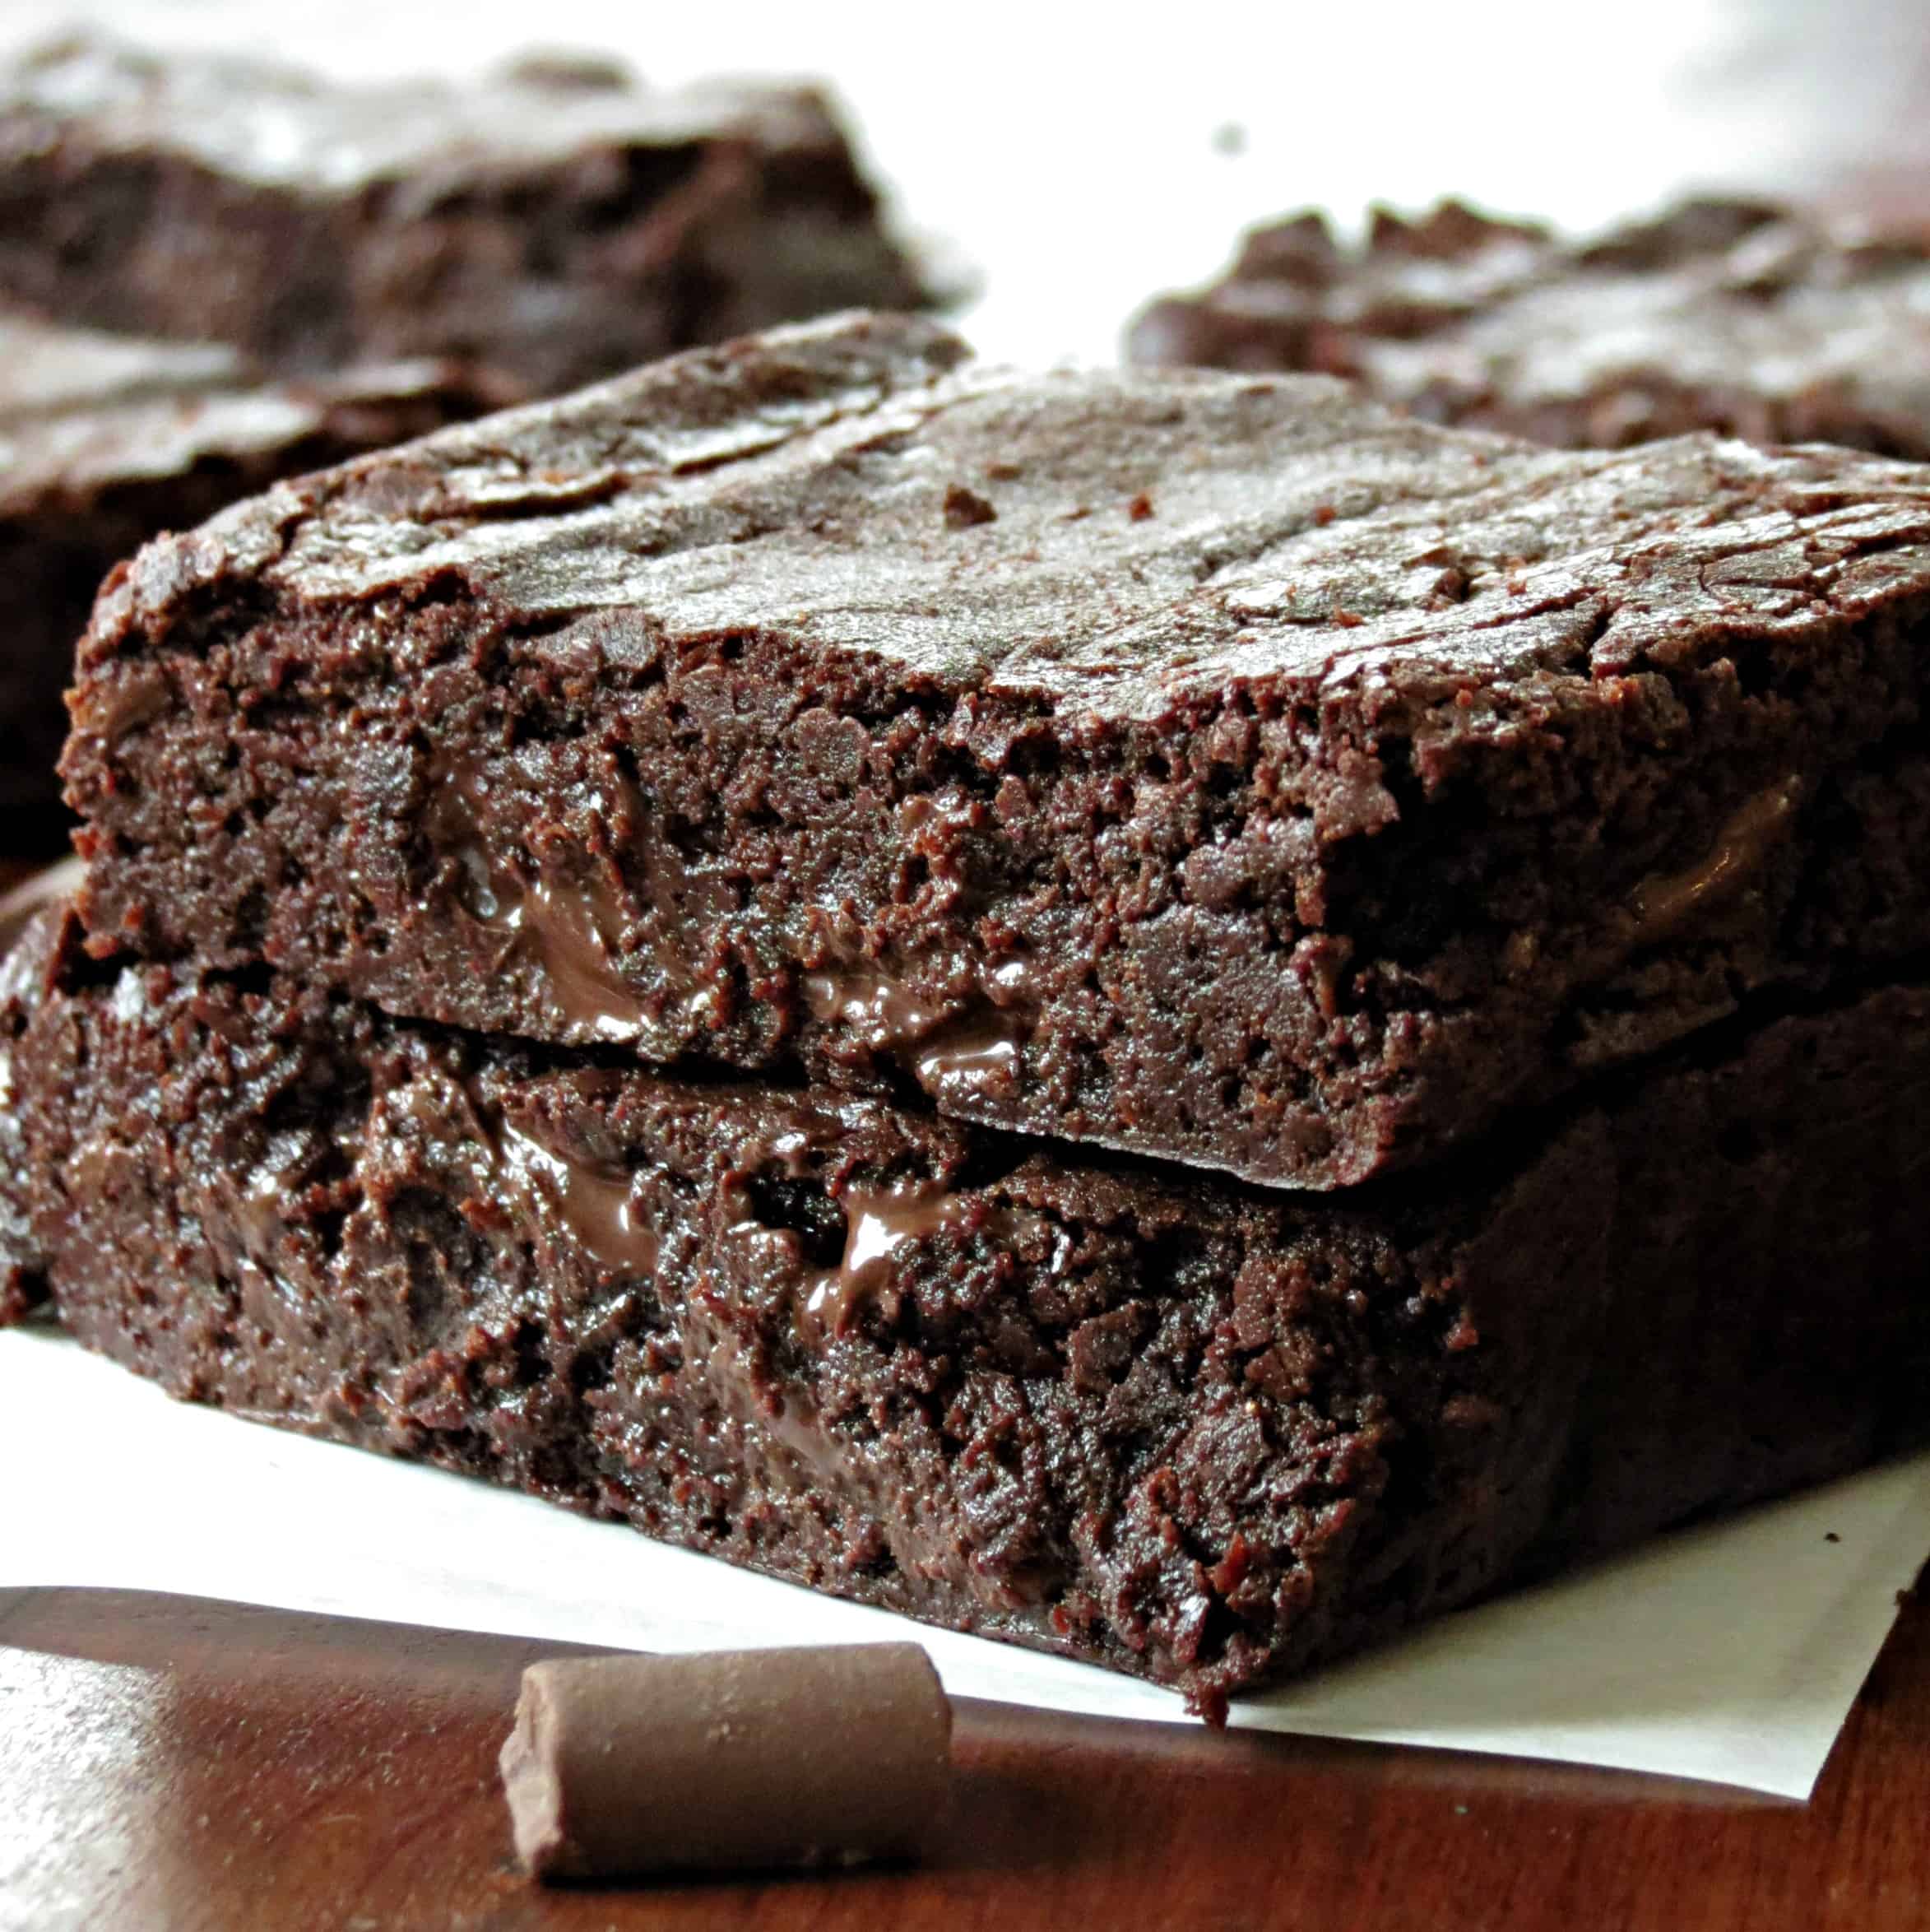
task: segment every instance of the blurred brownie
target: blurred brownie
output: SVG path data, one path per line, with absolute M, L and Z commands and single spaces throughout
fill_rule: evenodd
M 307 371 L 365 360 L 428 355 L 477 359 L 536 394 L 564 389 L 686 346 L 846 307 L 913 308 L 929 300 L 911 266 L 880 229 L 878 205 L 825 101 L 810 90 L 748 85 L 652 91 L 602 63 L 536 58 L 466 89 L 428 81 L 346 86 L 237 56 L 142 53 L 109 41 L 77 38 L 39 49 L 0 77 L 0 295 L 96 327 L 231 343 L 276 368 Z
M 10 634 L 0 664 L 0 852 L 40 851 L 66 838 L 55 767 L 67 721 L 61 695 L 72 673 L 74 648 L 100 583 L 110 568 L 163 530 L 184 530 L 276 480 L 407 438 L 498 404 L 503 397 L 455 366 L 419 361 L 296 384 L 273 384 L 229 349 L 116 337 L 0 313 L 0 592 Z
M 1128 355 L 1139 364 L 1209 365 L 1238 370 L 1319 370 L 1359 379 L 1373 396 L 1429 420 L 1498 430 L 1566 447 L 1620 447 L 1701 428 L 1767 443 L 1830 442 L 1918 461 L 1930 459 L 1930 243 L 1836 229 L 1775 204 L 1705 200 L 1577 244 L 1533 225 L 1493 220 L 1452 202 L 1413 223 L 1380 210 L 1362 247 L 1343 247 L 1319 215 L 1305 215 L 1250 233 L 1227 276 L 1202 293 L 1158 300 L 1130 327 Z
M 484 1476 L 814 1587 L 1176 1684 L 1199 1707 L 1575 1555 L 1853 1466 L 1924 1427 L 1930 1340 L 1923 1256 L 1930 1241 L 1930 996 L 1904 988 L 1704 1046 L 1592 1107 L 1444 1170 L 1344 1200 L 1258 1190 L 1161 1168 L 1093 1161 L 864 1100 L 741 1084 L 680 1083 L 576 1055 L 407 1024 L 283 977 L 90 961 L 58 914 L 35 929 L 0 982 L 0 1291 L 16 1315 L 45 1297 L 78 1338 L 192 1400 Z
M 904 317 L 810 325 L 685 358 L 277 490 L 141 555 L 104 592 L 83 648 L 66 771 L 90 871 L 80 904 L 95 948 L 309 974 L 400 1015 L 672 1061 L 803 1068 L 833 1087 L 927 1094 L 940 1112 L 1318 1187 L 1362 1181 L 1717 1019 L 1764 987 L 1824 989 L 1930 943 L 1930 753 L 1923 729 L 1930 620 L 1930 471 L 1835 451 L 1768 453 L 1708 438 L 1580 455 L 1422 425 L 1319 379 L 983 370 L 938 326 Z

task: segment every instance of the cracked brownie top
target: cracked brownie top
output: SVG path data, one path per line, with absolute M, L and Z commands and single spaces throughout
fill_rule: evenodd
M 151 550 L 100 610 L 90 658 L 245 574 L 265 596 L 312 607 L 422 595 L 439 579 L 538 633 L 603 611 L 644 613 L 641 652 L 602 632 L 617 664 L 679 638 L 758 634 L 875 662 L 960 695 L 970 690 L 1072 717 L 1155 719 L 1234 690 L 1274 686 L 1297 699 L 1376 685 L 1448 704 L 1443 723 L 1463 735 L 1495 704 L 1617 699 L 1604 677 L 1720 654 L 1735 624 L 1798 630 L 1930 586 L 1930 478 L 1913 468 L 1825 452 L 1766 452 L 1700 439 L 1637 453 L 1567 455 L 1433 429 L 1363 402 L 1342 383 L 1313 379 L 1068 371 L 1039 376 L 971 364 L 959 340 L 937 323 L 898 318 L 808 326 L 652 369 L 553 404 L 513 411 L 263 495 L 190 536 Z

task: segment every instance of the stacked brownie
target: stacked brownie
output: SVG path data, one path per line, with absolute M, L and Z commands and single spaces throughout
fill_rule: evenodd
M 1314 370 L 1352 377 L 1377 397 L 1433 420 L 1501 430 L 1566 447 L 1619 447 L 1705 427 L 1766 443 L 1826 442 L 1930 461 L 1930 242 L 1849 231 L 1772 202 L 1694 201 L 1586 241 L 1570 242 L 1536 225 L 1492 219 L 1451 202 L 1414 222 L 1379 210 L 1361 247 L 1343 247 L 1319 214 L 1304 214 L 1251 232 L 1225 277 L 1203 292 L 1156 301 L 1131 326 L 1127 353 L 1144 365 L 1190 364 L 1245 370 Z
M 529 63 L 467 91 L 425 84 L 344 89 L 258 63 L 200 55 L 159 59 L 90 39 L 59 42 L 0 74 L 0 555 L 12 638 L 0 667 L 0 851 L 39 850 L 65 837 L 53 773 L 74 642 L 105 571 L 162 529 L 183 530 L 267 483 L 522 397 L 552 392 L 692 343 L 849 305 L 922 306 L 930 298 L 879 223 L 878 207 L 824 102 L 806 90 L 720 86 L 655 94 L 596 64 Z
M 1929 1410 L 1930 889 L 1918 857 L 1930 829 L 1930 470 L 1837 450 L 1765 450 L 1700 435 L 1625 453 L 1568 453 L 1422 425 L 1325 379 L 987 370 L 934 323 L 853 318 L 748 338 L 275 489 L 142 555 L 104 592 L 82 648 L 66 771 L 87 877 L 13 955 L 2 989 L 5 1293 L 182 1396 L 494 1479 L 786 1578 L 1179 1685 L 1198 1707 L 1577 1555 L 1855 1465 L 1919 1431 Z

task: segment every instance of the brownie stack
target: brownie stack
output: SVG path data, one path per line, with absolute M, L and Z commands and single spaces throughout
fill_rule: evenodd
M 66 771 L 87 877 L 14 956 L 4 982 L 5 1292 L 180 1396 L 488 1477 L 813 1586 L 1175 1684 L 1209 1716 L 1233 1693 L 1588 1551 L 1853 1466 L 1918 1432 L 1930 1409 L 1930 992 L 1916 977 L 1929 933 L 1930 471 L 1834 449 L 1763 450 L 1706 436 L 1579 454 L 1419 424 L 1322 378 L 985 370 L 935 324 L 858 317 L 741 340 L 275 489 L 142 555 L 106 588 L 83 645 Z
M 553 392 L 694 342 L 847 306 L 922 307 L 930 297 L 880 224 L 879 207 L 826 104 L 810 90 L 735 86 L 653 93 L 600 63 L 530 63 L 466 91 L 420 82 L 346 89 L 257 62 L 193 54 L 161 58 L 86 38 L 39 49 L 0 73 L 0 555 L 11 638 L 0 663 L 0 852 L 39 850 L 65 838 L 53 768 L 66 722 L 58 701 L 92 596 L 108 569 L 161 530 L 182 530 L 268 483 L 523 397 Z

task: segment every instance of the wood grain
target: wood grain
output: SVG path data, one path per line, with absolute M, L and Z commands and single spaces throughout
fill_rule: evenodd
M 449 1926 L 466 1932 L 585 1932 L 700 1925 L 821 1932 L 886 1925 L 916 1932 L 1130 1926 L 1308 1927 L 1324 1932 L 1572 1932 L 1582 1927 L 1886 1932 L 1930 1924 L 1930 1604 L 1909 1603 L 1810 1804 L 1802 1807 L 1708 1786 L 1478 1757 L 1059 1717 L 976 1703 L 959 1707 L 959 1790 L 943 1855 L 924 1868 L 767 1881 L 557 1892 L 536 1889 L 513 1870 L 494 1763 L 523 1664 L 561 1646 L 308 1617 L 181 1599 L 63 1590 L 0 1593 L 0 1926 L 226 1931 L 284 1925 L 350 1932 Z

